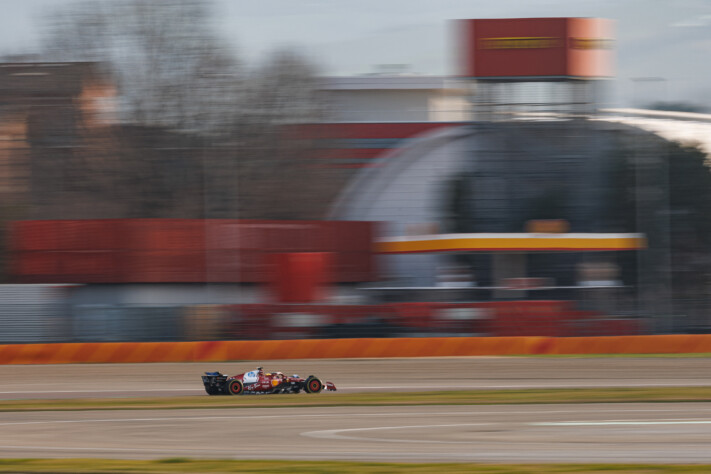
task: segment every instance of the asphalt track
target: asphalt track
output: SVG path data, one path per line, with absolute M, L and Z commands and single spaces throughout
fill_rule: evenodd
M 48 412 L 0 412 L 0 457 L 43 457 L 47 458 L 84 457 L 147 459 L 174 457 L 262 459 L 452 462 L 544 462 L 711 463 L 711 403 L 624 403 L 616 404 L 577 404 L 363 407 L 262 408 Z M 710 386 L 711 358 L 598 358 L 564 359 L 534 358 L 443 358 L 421 359 L 273 361 L 265 369 L 316 375 L 335 382 L 343 392 L 477 388 Z M 248 363 L 36 366 L 0 366 L 1 398 L 9 399 L 41 397 L 54 398 L 202 395 L 199 373 L 210 369 L 236 374 L 257 364 Z M 312 396 L 329 397 L 329 392 Z
M 622 387 L 711 386 L 711 358 L 565 358 L 471 357 L 467 358 L 430 358 L 270 361 L 263 363 L 265 371 L 278 370 L 288 374 L 313 375 L 335 382 L 340 392 L 415 391 L 433 390 Z M 45 365 L 0 365 L 0 399 L 116 397 L 154 397 L 204 395 L 200 379 L 202 372 L 217 370 L 231 375 L 250 370 L 259 364 L 254 362 L 211 363 L 107 364 Z
M 629 404 L 389 407 L 339 407 L 272 409 L 232 409 L 108 411 L 30 413 L 9 412 L 0 414 L 0 457 L 92 457 L 146 459 L 172 457 L 255 459 L 288 459 L 382 461 L 550 462 L 711 463 L 711 403 L 680 404 Z

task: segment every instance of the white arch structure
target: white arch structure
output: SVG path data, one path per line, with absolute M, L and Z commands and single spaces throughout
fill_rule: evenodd
M 477 146 L 463 139 L 477 132 L 463 123 L 462 126 L 435 130 L 408 140 L 404 146 L 382 155 L 375 167 L 365 169 L 358 174 L 340 195 L 330 211 L 330 218 L 338 220 L 365 220 L 382 222 L 378 237 L 389 238 L 409 234 L 418 226 L 437 224 L 443 219 L 442 187 L 447 180 L 465 169 L 471 154 L 464 152 L 464 146 Z M 654 111 L 635 109 L 608 109 L 601 111 L 609 115 L 597 115 L 590 119 L 627 124 L 656 134 L 666 139 L 699 144 L 707 153 L 711 153 L 711 114 Z M 430 254 L 398 255 L 383 257 L 387 272 L 409 276 L 404 282 L 413 286 L 434 285 L 439 256 Z
M 594 116 L 593 120 L 623 123 L 654 133 L 666 139 L 683 143 L 698 144 L 707 154 L 711 154 L 711 114 L 664 111 L 637 109 L 604 109 L 600 111 L 611 115 Z

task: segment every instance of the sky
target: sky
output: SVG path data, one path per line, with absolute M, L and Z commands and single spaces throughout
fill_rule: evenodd
M 668 101 L 686 101 L 711 108 L 711 0 L 388 0 L 214 0 L 215 28 L 240 58 L 255 64 L 269 52 L 282 46 L 293 46 L 305 51 L 326 75 L 350 75 L 372 73 L 382 64 L 403 64 L 411 73 L 440 75 L 453 73 L 456 47 L 449 20 L 468 18 L 499 18 L 569 16 L 610 18 L 617 22 L 617 78 L 610 86 L 609 105 L 632 106 L 655 100 Z M 35 53 L 39 48 L 42 29 L 42 16 L 53 10 L 71 4 L 73 0 L 0 0 L 0 54 Z M 658 78 L 654 81 L 638 81 L 649 77 Z

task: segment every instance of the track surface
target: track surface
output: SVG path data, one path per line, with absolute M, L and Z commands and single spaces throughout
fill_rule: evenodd
M 329 459 L 371 461 L 393 461 L 556 462 L 711 463 L 711 403 L 689 404 L 631 404 L 393 407 L 338 407 L 299 409 L 246 409 L 60 412 L 42 413 L 0 413 L 0 457 L 97 457 L 145 459 L 180 456 L 207 458 Z
M 288 374 L 316 375 L 325 380 L 333 381 L 341 392 L 449 390 L 464 389 L 494 389 L 618 387 L 711 386 L 711 358 L 561 358 L 478 358 L 433 358 L 270 361 L 263 364 L 266 371 L 278 370 Z M 219 363 L 162 364 L 96 364 L 0 366 L 0 399 L 115 397 L 152 397 L 204 395 L 200 379 L 201 372 L 217 370 L 232 375 L 257 367 L 258 362 Z
M 328 407 L 254 409 L 142 410 L 57 412 L 0 412 L 0 457 L 91 457 L 145 459 L 180 457 L 253 459 L 324 459 L 369 461 L 576 462 L 711 463 L 711 403 L 652 403 L 644 404 L 589 404 L 470 406 Z M 711 359 L 615 358 L 563 359 L 531 358 L 441 358 L 427 359 L 272 361 L 264 369 L 311 375 L 334 381 L 341 391 L 407 391 L 465 389 L 581 387 L 636 387 L 710 385 Z M 259 364 L 249 363 L 96 365 L 0 366 L 0 398 L 166 397 L 203 394 L 199 377 L 202 371 L 217 370 L 234 375 Z M 286 397 L 329 397 L 328 393 L 316 395 L 282 395 Z

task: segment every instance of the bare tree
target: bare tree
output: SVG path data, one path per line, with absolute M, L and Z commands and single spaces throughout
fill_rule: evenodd
M 321 122 L 327 117 L 327 111 L 319 95 L 318 84 L 319 71 L 317 66 L 293 49 L 281 49 L 274 52 L 247 77 L 243 105 L 237 120 L 239 124 L 242 156 L 239 162 L 239 176 L 248 176 L 249 180 L 240 180 L 241 214 L 275 219 L 302 218 L 322 218 L 333 193 L 333 170 L 326 168 L 316 155 L 316 144 L 307 136 L 299 134 L 298 124 Z
M 54 13 L 48 20 L 45 54 L 47 58 L 60 61 L 90 61 L 101 62 L 116 80 L 120 91 L 120 109 L 124 120 L 128 122 L 194 132 L 213 133 L 229 124 L 224 123 L 236 105 L 242 85 L 242 69 L 234 53 L 228 49 L 214 33 L 209 2 L 199 0 L 163 0 L 159 1 L 121 0 L 115 1 L 89 1 L 77 3 Z
M 112 2 L 80 2 L 50 17 L 47 32 L 47 56 L 55 60 L 79 60 L 100 62 L 119 86 L 119 105 L 124 124 L 98 139 L 88 132 L 84 144 L 95 143 L 61 161 L 64 172 L 75 177 L 67 182 L 77 184 L 72 193 L 96 196 L 83 202 L 107 202 L 105 216 L 299 218 L 322 218 L 335 182 L 326 176 L 329 170 L 315 163 L 311 140 L 294 133 L 293 124 L 323 120 L 325 112 L 318 97 L 316 65 L 293 50 L 277 50 L 261 64 L 250 69 L 243 66 L 215 35 L 210 20 L 210 3 L 202 0 L 164 0 L 160 1 L 120 0 Z M 42 201 L 66 207 L 62 199 L 47 198 Z M 102 142 L 108 148 L 99 151 Z
M 270 125 L 316 122 L 322 120 L 326 113 L 323 103 L 319 96 L 318 85 L 319 69 L 314 63 L 293 49 L 280 49 L 268 56 L 266 61 L 253 71 L 246 83 L 245 107 L 247 114 L 244 118 L 251 122 Z

